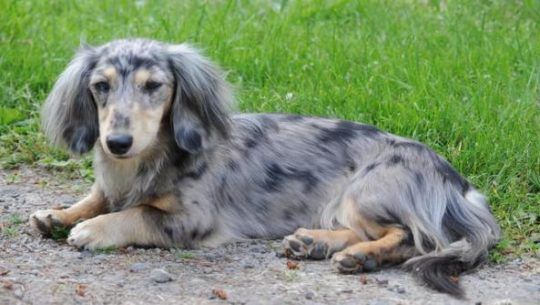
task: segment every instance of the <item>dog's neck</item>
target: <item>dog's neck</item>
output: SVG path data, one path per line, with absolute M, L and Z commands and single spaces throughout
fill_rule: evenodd
M 202 156 L 193 156 L 179 149 L 171 136 L 160 133 L 158 142 L 163 144 L 159 146 L 153 146 L 152 150 L 133 158 L 125 159 L 115 158 L 106 153 L 100 143 L 96 143 L 94 161 L 94 173 L 96 183 L 107 199 L 111 210 L 116 211 L 140 204 L 149 198 L 160 196 L 169 191 L 172 186 L 167 187 L 173 179 L 169 176 L 172 171 L 177 175 L 189 171 L 198 164 Z M 165 164 L 174 165 L 174 171 L 164 168 Z

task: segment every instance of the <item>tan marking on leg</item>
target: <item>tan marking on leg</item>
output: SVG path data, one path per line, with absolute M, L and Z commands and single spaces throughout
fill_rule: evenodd
M 381 262 L 386 258 L 386 254 L 392 250 L 396 247 L 406 238 L 407 234 L 403 229 L 397 228 L 389 228 L 386 234 L 381 238 L 377 240 L 368 242 L 361 242 L 346 248 L 343 252 L 351 254 L 362 252 L 369 255 L 375 255 L 378 261 Z
M 147 203 L 146 205 L 153 207 L 167 213 L 178 213 L 182 209 L 182 205 L 178 204 L 176 197 L 174 195 L 170 194 L 170 195 L 163 196 L 157 199 Z
M 165 247 L 172 246 L 171 242 L 163 233 L 159 225 L 161 222 L 156 221 L 160 219 L 161 215 L 179 213 L 181 208 L 177 203 L 175 197 L 170 194 L 138 206 L 121 211 L 102 215 L 78 224 L 72 229 L 68 239 L 68 243 L 79 248 L 94 249 L 110 247 L 121 247 L 131 245 L 139 245 Z
M 286 236 L 283 242 L 285 253 L 297 257 L 303 257 L 315 259 L 322 259 L 327 258 L 335 252 L 343 249 L 349 245 L 354 244 L 360 241 L 360 239 L 353 230 L 345 229 L 332 231 L 328 230 L 311 230 L 300 228 L 292 235 Z
M 96 186 L 94 185 L 90 194 L 86 197 L 70 207 L 65 209 L 55 209 L 41 210 L 37 211 L 30 216 L 30 224 L 35 230 L 40 232 L 45 235 L 50 234 L 53 227 L 56 226 L 64 226 L 69 227 L 79 220 L 91 218 L 106 212 L 106 203 L 102 193 L 98 190 Z
M 340 219 L 344 225 L 345 225 L 355 232 L 364 241 L 376 240 L 383 236 L 386 232 L 386 228 L 372 221 L 368 220 L 359 213 L 357 206 L 352 199 L 348 198 L 343 203 L 341 207 L 341 215 Z
M 61 218 L 64 224 L 68 224 L 71 225 L 77 221 L 92 218 L 96 216 L 106 212 L 107 208 L 105 199 L 102 193 L 94 186 L 91 193 L 87 197 L 68 208 L 60 211 L 62 212 Z
M 341 247 L 345 247 L 356 243 L 360 241 L 360 239 L 357 234 L 353 231 L 349 229 L 331 230 L 311 230 L 300 228 L 294 233 L 296 234 L 305 236 L 309 236 L 315 240 L 313 241 L 323 242 L 337 246 Z
M 400 228 L 394 227 L 389 227 L 381 238 L 375 241 L 361 242 L 348 247 L 341 251 L 335 254 L 332 260 L 334 265 L 342 272 L 368 271 L 372 271 L 378 266 L 385 262 L 396 263 L 400 262 L 414 254 L 414 248 L 405 246 L 403 247 L 400 246 L 402 242 L 407 236 L 407 232 Z
M 155 227 L 149 223 L 146 214 L 153 213 L 149 210 L 154 208 L 146 206 L 139 206 L 121 211 L 102 215 L 85 221 L 78 224 L 72 229 L 68 238 L 68 243 L 78 248 L 83 248 L 91 250 L 112 247 L 122 247 L 130 245 L 159 246 L 171 246 L 169 241 L 165 240 L 161 232 L 157 232 Z

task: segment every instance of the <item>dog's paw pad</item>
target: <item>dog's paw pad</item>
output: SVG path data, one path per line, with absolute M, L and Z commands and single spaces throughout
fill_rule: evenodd
M 65 226 L 57 214 L 59 210 L 39 210 L 31 215 L 29 219 L 30 225 L 35 231 L 40 233 L 46 237 L 51 236 L 54 227 L 65 227 Z
M 368 272 L 375 271 L 379 266 L 379 264 L 375 257 L 371 255 L 366 255 L 360 252 L 360 253 L 351 254 L 343 253 L 337 253 L 333 256 L 332 261 L 333 266 L 340 272 L 343 273 Z
M 328 258 L 331 254 L 331 251 L 329 251 L 329 246 L 325 243 L 320 241 L 316 241 L 310 236 L 302 234 L 297 232 L 297 233 L 285 237 L 283 241 L 283 246 L 285 254 L 288 256 L 296 258 L 307 258 L 319 260 Z

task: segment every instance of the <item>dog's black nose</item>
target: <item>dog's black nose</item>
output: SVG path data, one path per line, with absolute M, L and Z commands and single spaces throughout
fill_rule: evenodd
M 121 155 L 125 153 L 129 150 L 132 145 L 133 141 L 133 137 L 130 135 L 125 135 L 119 134 L 121 135 L 111 135 L 107 136 L 106 143 L 109 149 L 112 153 L 117 155 Z

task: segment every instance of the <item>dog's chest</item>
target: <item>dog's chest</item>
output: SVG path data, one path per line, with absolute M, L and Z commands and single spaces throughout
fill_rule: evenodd
M 145 168 L 140 160 L 134 159 L 110 162 L 111 161 L 98 154 L 95 160 L 95 176 L 96 182 L 104 194 L 109 204 L 109 208 L 113 211 L 119 211 L 142 203 L 147 196 L 153 194 L 147 194 L 151 188 L 153 178 L 152 171 L 146 172 L 140 170 Z

